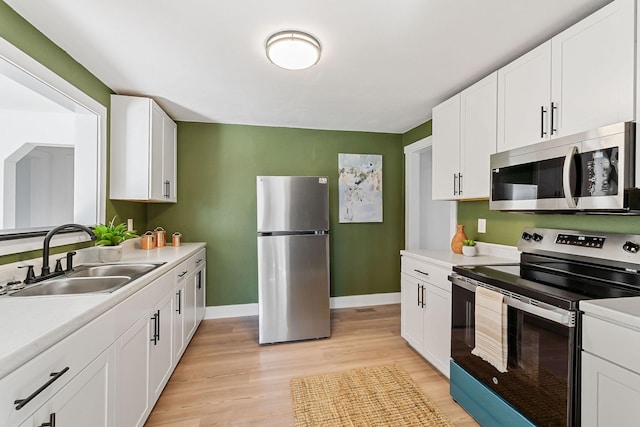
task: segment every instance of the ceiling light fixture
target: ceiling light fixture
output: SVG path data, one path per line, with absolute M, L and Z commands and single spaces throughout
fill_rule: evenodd
M 279 32 L 269 37 L 266 43 L 266 55 L 271 62 L 279 67 L 291 70 L 300 70 L 308 68 L 314 65 L 319 61 L 321 50 L 320 44 L 316 38 L 306 33 L 298 31 L 291 30 Z

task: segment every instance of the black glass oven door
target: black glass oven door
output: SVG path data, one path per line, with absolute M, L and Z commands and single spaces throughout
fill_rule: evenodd
M 493 366 L 479 357 L 471 354 L 475 344 L 475 330 L 474 313 L 475 293 L 454 284 L 452 288 L 452 358 L 458 365 L 495 392 L 538 426 L 567 426 L 572 422 L 574 411 L 572 401 L 573 394 L 575 329 L 512 307 L 508 307 L 508 361 L 506 373 L 501 373 Z

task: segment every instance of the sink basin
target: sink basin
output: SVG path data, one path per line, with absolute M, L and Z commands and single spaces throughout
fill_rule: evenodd
M 139 264 L 87 264 L 78 266 L 71 272 L 28 287 L 10 294 L 10 296 L 30 296 L 63 295 L 93 293 L 111 293 L 165 263 L 141 263 Z
M 130 276 L 109 276 L 107 277 L 65 277 L 53 279 L 12 293 L 11 296 L 33 296 L 54 295 L 77 294 L 104 292 L 111 292 L 123 286 L 131 281 Z
M 155 264 L 145 263 L 143 264 L 105 264 L 93 265 L 91 264 L 78 266 L 73 272 L 67 274 L 67 277 L 73 278 L 86 277 L 124 276 L 128 276 L 133 279 L 143 275 L 158 267 L 161 264 Z

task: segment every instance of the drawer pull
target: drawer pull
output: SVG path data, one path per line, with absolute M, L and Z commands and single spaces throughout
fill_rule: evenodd
M 201 258 L 195 261 L 197 262 L 194 264 L 198 265 L 204 260 Z
M 50 374 L 52 378 L 44 384 L 28 397 L 24 399 L 19 399 L 14 401 L 14 404 L 17 405 L 14 409 L 19 410 L 26 405 L 38 395 L 47 388 L 69 370 L 69 367 L 65 367 L 64 369 L 58 372 L 54 372 Z
M 429 273 L 425 272 L 415 269 L 414 270 L 415 272 L 426 276 L 429 276 Z
M 178 277 L 181 278 L 189 272 L 187 271 L 183 271 L 182 273 L 178 274 Z
M 49 417 L 49 421 L 41 424 L 41 425 L 37 427 L 55 427 L 55 413 L 51 413 Z

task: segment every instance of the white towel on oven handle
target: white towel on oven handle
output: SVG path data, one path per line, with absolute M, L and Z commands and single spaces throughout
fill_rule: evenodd
M 508 354 L 507 331 L 507 308 L 503 301 L 504 297 L 501 293 L 490 290 L 477 285 L 475 299 L 475 347 L 471 353 L 492 364 L 499 372 L 503 373 L 507 372 L 507 358 Z

